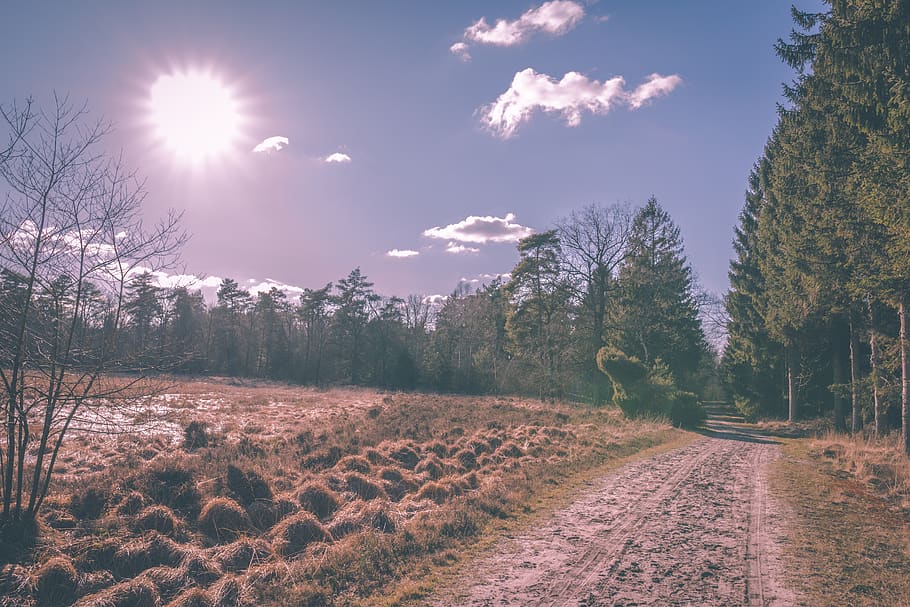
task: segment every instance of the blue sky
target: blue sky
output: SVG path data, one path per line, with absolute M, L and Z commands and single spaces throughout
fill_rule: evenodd
M 793 76 L 774 55 L 772 44 L 791 30 L 788 2 L 600 2 L 580 2 L 568 23 L 549 32 L 532 18 L 542 2 L 191 3 L 8 3 L 0 7 L 1 104 L 31 95 L 44 104 L 56 89 L 117 125 L 105 146 L 124 155 L 147 179 L 146 215 L 157 218 L 170 206 L 184 212 L 184 226 L 194 235 L 182 254 L 187 272 L 233 278 L 250 285 L 269 278 L 289 285 L 319 287 L 359 266 L 384 294 L 449 293 L 459 281 L 509 271 L 517 259 L 514 242 L 451 240 L 465 230 L 443 229 L 473 216 L 490 217 L 491 231 L 507 224 L 502 241 L 526 228 L 546 229 L 558 218 L 590 202 L 641 204 L 654 194 L 681 227 L 689 258 L 705 289 L 725 291 L 732 230 L 743 201 L 746 178 L 773 125 L 783 83 Z M 230 149 L 200 165 L 185 162 L 156 136 L 149 109 L 150 88 L 163 75 L 202 70 L 223 82 L 237 100 L 243 125 Z M 609 106 L 580 112 L 576 126 L 568 126 L 566 113 L 531 107 L 510 138 L 484 126 L 485 110 L 510 88 L 517 73 L 530 68 L 540 86 L 559 82 L 569 72 L 579 72 L 582 86 L 558 90 L 553 100 L 622 76 L 626 82 Z M 482 17 L 491 28 L 501 18 L 522 40 L 511 46 L 482 43 L 496 34 L 482 28 L 474 40 L 464 32 Z M 653 74 L 679 77 L 634 110 L 634 91 Z M 290 143 L 278 152 L 252 153 L 252 147 L 269 136 L 286 136 Z M 457 42 L 469 44 L 470 62 L 449 50 Z M 333 153 L 346 154 L 351 162 L 324 162 Z M 447 238 L 429 238 L 423 233 L 436 226 Z M 419 252 L 409 257 L 389 257 L 390 250 Z M 800 8 L 818 9 L 817 2 L 799 2 Z

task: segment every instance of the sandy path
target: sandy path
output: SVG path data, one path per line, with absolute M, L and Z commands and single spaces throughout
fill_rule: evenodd
M 570 506 L 558 511 L 542 525 L 502 542 L 492 555 L 473 565 L 459 585 L 440 593 L 430 603 L 436 606 L 617 606 L 648 605 L 765 606 L 794 604 L 793 596 L 780 586 L 779 547 L 783 529 L 781 509 L 767 493 L 767 465 L 779 454 L 776 443 L 715 419 L 711 434 L 687 446 L 633 463 L 590 484 Z

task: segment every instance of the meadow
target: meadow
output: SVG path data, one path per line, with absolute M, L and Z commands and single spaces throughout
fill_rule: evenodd
M 33 542 L 4 547 L 0 594 L 3 606 L 62 605 L 101 606 L 362 605 L 413 598 L 429 586 L 420 582 L 457 563 L 495 524 L 524 516 L 535 499 L 604 464 L 673 438 L 676 431 L 660 421 L 626 420 L 617 409 L 507 397 L 469 397 L 338 388 L 321 390 L 276 383 L 211 379 L 165 382 L 134 420 L 119 414 L 116 425 L 83 424 L 67 442 Z

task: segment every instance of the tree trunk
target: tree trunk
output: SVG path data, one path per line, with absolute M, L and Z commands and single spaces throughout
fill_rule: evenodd
M 904 453 L 910 456 L 910 376 L 910 361 L 908 357 L 907 328 L 906 311 L 906 306 L 903 296 L 899 303 L 900 331 L 901 387 L 902 425 L 902 444 Z
M 795 364 L 792 349 L 789 349 L 787 355 L 787 371 L 788 393 L 788 421 L 792 424 L 798 417 L 798 410 L 796 388 L 795 384 L 794 369 Z
M 878 360 L 878 350 L 876 332 L 876 326 L 874 321 L 873 306 L 871 298 L 868 303 L 870 327 L 869 339 L 870 343 L 870 365 L 873 396 L 873 406 L 875 433 L 877 437 L 883 437 L 887 430 L 886 421 L 881 406 L 881 402 L 879 393 Z
M 845 420 L 844 399 L 839 390 L 843 383 L 843 354 L 840 342 L 840 323 L 836 323 L 832 328 L 831 332 L 832 360 L 832 382 L 839 387 L 834 394 L 833 408 L 834 420 L 834 428 L 836 432 L 846 432 Z
M 856 357 L 857 341 L 853 323 L 851 319 L 849 330 L 850 331 L 849 342 L 850 373 L 851 391 L 851 432 L 855 434 L 861 431 L 862 427 L 862 418 L 858 395 L 857 377 L 858 373 L 858 367 Z

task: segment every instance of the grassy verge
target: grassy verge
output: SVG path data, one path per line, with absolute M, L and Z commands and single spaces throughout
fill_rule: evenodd
M 837 443 L 830 436 L 825 439 L 788 441 L 783 447 L 784 455 L 771 472 L 772 491 L 784 500 L 794 515 L 784 555 L 789 584 L 802 594 L 801 604 L 815 606 L 832 606 L 882 607 L 907 605 L 910 589 L 910 517 L 886 495 L 880 494 L 868 481 L 843 469 L 844 460 L 837 460 L 834 454 L 848 452 L 841 438 Z

